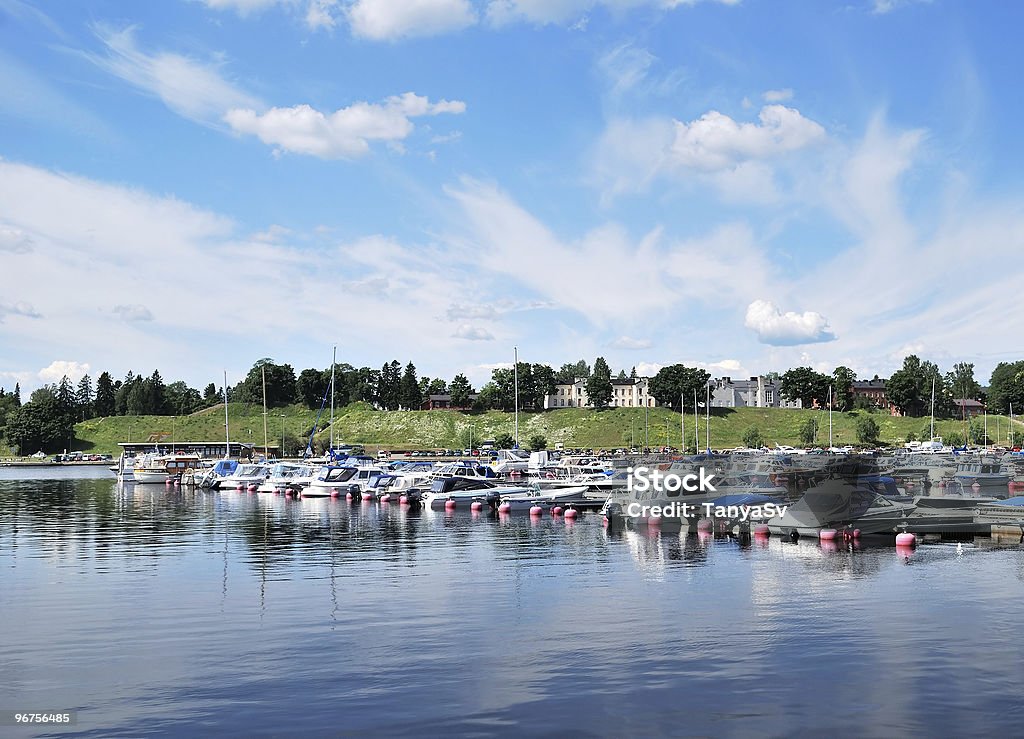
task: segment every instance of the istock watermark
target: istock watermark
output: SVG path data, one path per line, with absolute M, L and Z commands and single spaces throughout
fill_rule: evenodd
M 626 468 L 629 474 L 627 489 L 631 492 L 645 492 L 649 490 L 672 492 L 677 492 L 681 490 L 688 492 L 716 492 L 716 488 L 711 482 L 715 474 L 706 474 L 706 470 L 700 466 L 699 471 L 680 475 L 673 473 L 665 473 L 658 469 L 651 470 L 645 466 Z
M 749 520 L 765 520 L 777 516 L 785 515 L 788 506 L 779 504 L 767 503 L 760 505 L 735 505 L 723 506 L 708 502 L 699 504 L 674 502 L 662 505 L 643 505 L 638 502 L 630 502 L 626 508 L 626 515 L 635 518 L 669 518 L 688 519 L 700 514 L 708 518 L 719 518 L 743 523 Z

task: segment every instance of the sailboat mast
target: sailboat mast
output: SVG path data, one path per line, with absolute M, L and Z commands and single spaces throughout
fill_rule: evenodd
M 710 425 L 709 421 L 710 413 L 710 387 L 709 383 L 706 387 L 706 451 L 710 451 Z
M 699 451 L 699 424 L 698 401 L 697 390 L 695 386 L 694 391 L 694 419 L 695 429 L 694 434 L 695 450 Z
M 226 369 L 224 372 L 224 382 L 223 386 L 224 402 L 225 428 L 226 441 L 225 458 L 227 460 L 230 456 L 230 440 L 228 414 L 228 401 L 227 382 Z
M 330 452 L 333 453 L 334 441 L 334 426 L 335 394 L 335 378 L 336 356 L 336 344 L 333 350 L 332 358 L 331 379 L 331 405 L 330 428 Z
M 934 440 L 935 436 L 934 429 L 935 417 L 934 419 L 935 397 L 935 377 L 933 376 L 932 386 L 931 401 L 931 415 L 930 430 L 931 440 Z
M 267 411 L 266 383 L 265 370 L 265 365 L 261 367 L 263 398 L 263 415 L 264 437 L 264 454 L 269 456 L 268 445 Z
M 685 418 L 684 395 L 681 391 L 680 398 L 680 408 L 681 416 L 680 421 L 681 441 L 680 454 L 686 454 L 685 436 Z
M 514 347 L 514 419 L 515 445 L 518 450 L 519 447 L 519 428 L 518 405 L 518 352 L 517 347 Z
M 828 401 L 829 405 L 829 445 L 830 449 L 834 447 L 833 440 L 833 427 L 832 418 L 833 396 L 833 387 L 835 386 L 830 385 L 829 392 L 829 397 Z

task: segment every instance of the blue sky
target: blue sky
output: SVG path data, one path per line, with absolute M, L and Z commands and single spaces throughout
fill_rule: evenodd
M 613 367 L 650 372 L 679 361 L 738 377 L 807 363 L 823 371 L 845 363 L 867 377 L 889 374 L 912 351 L 941 364 L 973 360 L 983 382 L 996 362 L 1024 357 L 1023 318 L 1014 308 L 1023 238 L 1018 75 L 1024 53 L 1014 37 L 1024 14 L 1015 3 L 894 0 L 167 0 L 149 3 L 0 0 L 0 384 L 30 387 L 70 374 L 159 370 L 202 387 L 227 369 L 233 383 L 261 356 L 305 367 L 327 365 L 335 342 L 341 361 L 377 367 L 393 358 L 415 361 L 422 375 L 467 373 L 478 385 L 519 346 L 520 359 L 554 364 L 604 355 Z

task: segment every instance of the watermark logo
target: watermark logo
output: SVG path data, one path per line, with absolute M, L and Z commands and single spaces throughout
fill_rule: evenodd
M 643 505 L 638 502 L 630 502 L 626 508 L 626 515 L 635 518 L 670 518 L 687 519 L 700 515 L 709 518 L 716 518 L 743 523 L 756 520 L 765 520 L 785 514 L 789 506 L 771 503 L 759 505 L 720 505 L 710 502 L 700 504 L 673 502 L 663 505 Z
M 646 466 L 628 467 L 629 476 L 626 488 L 631 492 L 646 492 L 650 490 L 672 492 L 684 491 L 693 493 L 698 492 L 716 492 L 716 487 L 711 483 L 716 474 L 706 474 L 706 470 L 701 466 L 698 471 L 680 475 L 673 473 L 665 473 L 658 469 L 652 470 Z

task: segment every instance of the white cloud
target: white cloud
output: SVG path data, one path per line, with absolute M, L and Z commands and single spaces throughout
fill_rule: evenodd
M 251 236 L 254 240 L 266 243 L 281 243 L 287 236 L 291 234 L 291 230 L 286 227 L 276 224 L 272 224 L 264 231 L 255 233 Z
M 481 327 L 476 326 L 472 326 L 468 324 L 461 324 L 452 335 L 453 337 L 466 340 L 477 341 L 490 341 L 495 339 L 494 335 L 489 331 Z
M 929 3 L 933 0 L 870 0 L 871 4 L 871 13 L 879 15 L 886 14 L 900 8 L 915 4 Z
M 652 346 L 652 342 L 648 339 L 639 339 L 626 336 L 621 336 L 611 342 L 610 347 L 615 349 L 630 350 L 643 350 L 648 349 Z
M 585 14 L 592 9 L 600 7 L 614 13 L 622 13 L 639 8 L 649 8 L 666 11 L 679 7 L 695 5 L 703 0 L 489 0 L 486 13 L 488 21 L 496 26 L 502 26 L 516 21 L 523 21 L 540 25 L 572 22 L 577 25 Z M 726 5 L 737 5 L 741 0 L 709 0 Z
M 775 170 L 786 156 L 824 141 L 827 135 L 821 125 L 805 117 L 797 110 L 780 105 L 767 105 L 761 109 L 758 122 L 739 122 L 717 111 L 709 111 L 696 120 L 685 122 L 665 117 L 654 117 L 643 119 L 615 118 L 609 121 L 591 158 L 594 184 L 601 188 L 606 200 L 623 193 L 646 191 L 657 178 L 673 178 L 696 185 L 710 185 L 728 202 L 772 203 L 781 198 L 775 180 Z
M 233 10 L 237 12 L 241 15 L 246 15 L 250 13 L 259 12 L 284 2 L 290 4 L 294 0 L 201 0 L 208 7 L 215 10 Z
M 275 146 L 282 150 L 329 159 L 352 159 L 366 154 L 370 149 L 371 142 L 380 141 L 394 144 L 406 139 L 415 128 L 411 118 L 429 115 L 464 113 L 466 107 L 464 102 L 443 100 L 432 104 L 426 97 L 410 93 L 390 97 L 381 104 L 358 102 L 327 115 L 304 104 L 289 108 L 273 108 L 261 114 L 251 109 L 232 109 L 223 118 L 236 132 L 256 135 L 266 144 Z
M 747 308 L 744 325 L 757 333 L 759 342 L 772 345 L 787 346 L 832 341 L 836 338 L 829 328 L 828 320 L 819 313 L 808 311 L 802 313 L 790 312 L 783 313 L 780 308 L 770 301 L 762 300 L 754 300 Z
M 336 4 L 333 0 L 310 0 L 309 6 L 306 9 L 306 27 L 313 31 L 321 30 L 321 28 L 330 30 L 339 23 L 333 12 L 332 12 Z
M 435 35 L 461 30 L 476 23 L 477 16 L 469 0 L 406 0 L 402 3 L 391 0 L 356 0 L 349 8 L 347 12 L 353 35 L 374 40 L 393 40 L 406 37 Z
M 497 318 L 499 313 L 496 307 L 492 304 L 469 304 L 453 303 L 447 310 L 446 314 L 449 320 L 493 320 Z
M 72 383 L 76 383 L 85 375 L 89 373 L 90 369 L 90 364 L 66 360 L 55 360 L 48 366 L 40 370 L 37 374 L 38 378 L 44 383 L 53 383 L 60 382 L 62 378 L 66 376 Z
M 770 90 L 765 91 L 762 95 L 763 101 L 770 103 L 779 103 L 791 100 L 794 96 L 794 91 L 790 88 L 782 88 L 784 89 Z
M 127 322 L 144 322 L 153 320 L 153 316 L 150 310 L 142 304 L 122 304 L 114 307 L 113 312 L 121 317 L 121 319 Z
M 780 105 L 766 105 L 759 113 L 759 123 L 739 123 L 730 117 L 716 111 L 710 111 L 697 120 L 687 123 L 675 121 L 675 139 L 671 148 L 672 161 L 676 166 L 703 171 L 716 171 L 730 167 L 743 160 L 768 158 L 806 147 L 824 139 L 825 131 L 821 125 L 801 115 L 799 111 Z
M 19 301 L 12 303 L 0 302 L 0 323 L 3 323 L 5 318 L 9 316 L 15 316 L 35 319 L 41 318 L 41 314 L 29 303 L 24 301 Z
M 259 102 L 225 79 L 221 74 L 216 63 L 204 63 L 182 55 L 168 52 L 146 53 L 137 46 L 134 36 L 135 28 L 129 27 L 118 31 L 106 26 L 97 26 L 96 31 L 106 50 L 105 55 L 87 54 L 87 58 L 105 70 L 164 102 L 170 109 L 187 118 L 204 123 L 214 123 L 230 108 L 259 107 Z
M 33 241 L 29 236 L 19 229 L 13 227 L 0 224 L 0 252 L 6 252 L 12 254 L 26 254 L 33 251 Z

